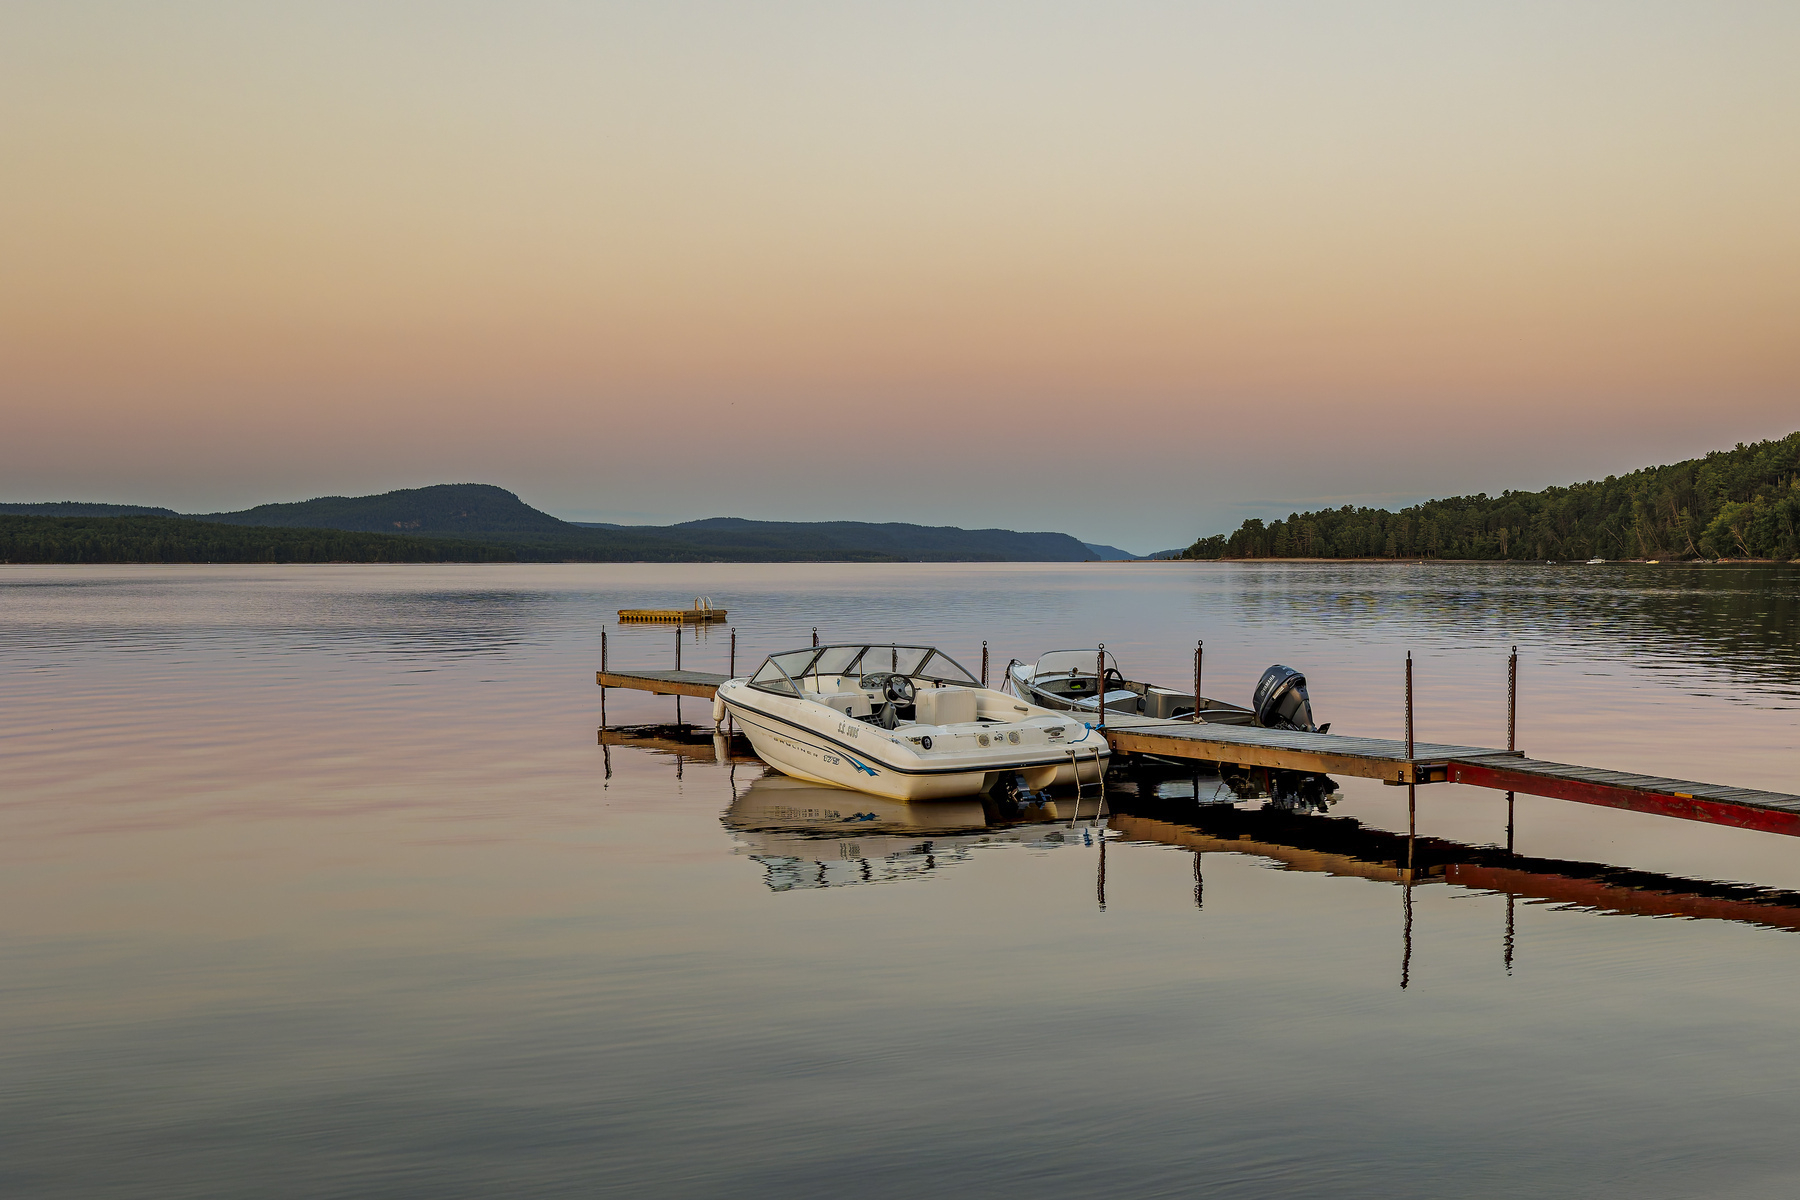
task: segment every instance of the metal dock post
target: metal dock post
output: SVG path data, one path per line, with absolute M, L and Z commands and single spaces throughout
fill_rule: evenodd
M 1191 720 L 1194 724 L 1200 722 L 1201 695 L 1204 639 L 1198 639 L 1195 653 L 1194 668 L 1194 708 Z
M 1507 752 L 1516 752 L 1517 648 L 1513 645 L 1508 665 L 1507 702 Z M 1506 794 L 1507 802 L 1507 835 L 1506 848 L 1509 854 L 1514 850 L 1515 810 L 1515 792 L 1509 789 Z M 1509 910 L 1508 965 L 1510 973 L 1510 947 L 1511 897 L 1509 892 Z

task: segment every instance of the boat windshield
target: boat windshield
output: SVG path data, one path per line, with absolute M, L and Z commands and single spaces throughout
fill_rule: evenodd
M 770 656 L 750 680 L 750 685 L 764 690 L 797 696 L 800 690 L 793 681 L 794 674 L 803 675 L 807 664 L 815 653 L 809 650 L 804 652 L 796 651 Z
M 810 676 L 862 676 L 879 673 L 895 673 L 930 682 L 980 686 L 979 682 L 955 660 L 932 647 L 891 644 L 849 643 L 789 651 L 771 655 L 749 681 L 752 687 L 794 696 L 803 690 L 799 682 Z
M 1080 650 L 1062 650 L 1045 653 L 1038 659 L 1033 671 L 1033 679 L 1057 676 L 1093 677 L 1099 650 L 1095 648 Z M 1119 668 L 1113 656 L 1109 651 L 1106 655 L 1106 666 L 1115 671 Z

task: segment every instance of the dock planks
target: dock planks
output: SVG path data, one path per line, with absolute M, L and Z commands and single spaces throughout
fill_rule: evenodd
M 1800 796 L 1530 759 L 1522 753 L 1489 748 L 1416 742 L 1410 759 L 1403 741 L 1157 719 L 1108 712 L 1104 734 L 1114 751 L 1182 760 L 1379 779 L 1400 785 L 1451 782 L 1800 837 Z M 596 672 L 599 686 L 710 699 L 728 676 L 703 672 L 635 670 Z
M 1377 778 L 1400 784 L 1444 781 L 1448 762 L 1456 757 L 1507 753 L 1483 748 L 1415 742 L 1413 757 L 1406 757 L 1404 742 L 1334 734 L 1307 733 L 1256 727 L 1187 722 L 1109 713 L 1104 734 L 1115 750 L 1171 758 L 1233 763 L 1245 766 Z
M 1800 796 L 1508 756 L 1502 751 L 1484 755 L 1460 757 L 1448 763 L 1448 781 L 1773 833 L 1800 836 Z
M 720 674 L 678 670 L 672 671 L 637 670 L 629 672 L 596 671 L 598 686 L 650 692 L 655 695 L 676 695 L 711 699 L 728 677 Z

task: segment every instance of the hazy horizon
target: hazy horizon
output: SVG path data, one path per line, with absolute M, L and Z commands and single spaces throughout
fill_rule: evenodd
M 565 519 L 665 523 L 716 515 L 1054 530 L 1144 553 L 1299 509 L 1564 485 L 1794 432 L 1800 407 L 1800 8 L 1772 2 L 1525 4 L 1448 9 L 1411 0 L 1363 5 L 737 5 L 700 0 L 679 5 L 124 5 L 15 3 L 0 14 L 0 396 L 0 492 L 206 512 L 463 480 L 492 482 Z

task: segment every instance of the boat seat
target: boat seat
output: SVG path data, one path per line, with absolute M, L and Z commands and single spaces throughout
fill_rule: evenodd
M 872 702 L 867 694 L 861 691 L 842 691 L 834 693 L 819 695 L 815 699 L 836 711 L 853 718 L 867 717 L 873 713 Z
M 1140 698 L 1137 693 L 1124 689 L 1117 689 L 1104 693 L 1105 707 L 1110 711 L 1136 711 Z M 1073 708 L 1093 711 L 1097 704 L 1092 696 L 1070 701 Z
M 919 723 L 938 726 L 976 721 L 978 714 L 978 703 L 976 693 L 963 687 L 948 686 L 918 690 L 915 702 L 916 719 Z
M 1144 692 L 1142 710 L 1144 716 L 1167 719 L 1172 717 L 1178 708 L 1191 711 L 1194 705 L 1193 696 L 1160 687 L 1151 687 Z M 1113 702 L 1109 696 L 1109 709 Z

